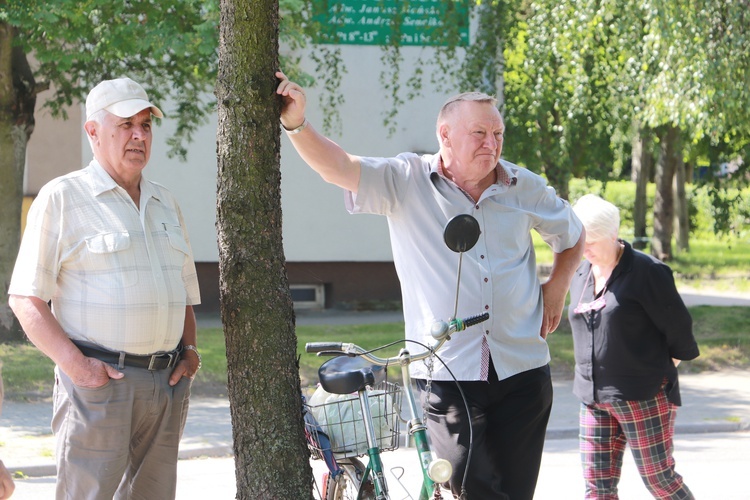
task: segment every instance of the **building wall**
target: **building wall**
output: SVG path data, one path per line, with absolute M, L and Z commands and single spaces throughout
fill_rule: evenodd
M 393 268 L 386 218 L 370 215 L 349 215 L 344 208 L 344 194 L 340 188 L 327 184 L 301 160 L 286 136 L 282 134 L 281 164 L 282 180 L 283 241 L 290 283 L 323 283 L 326 290 L 326 307 L 345 307 L 370 301 L 399 301 L 400 292 Z M 425 95 L 405 103 L 399 110 L 396 133 L 389 137 L 384 121 L 388 98 L 379 81 L 382 68 L 379 46 L 340 46 L 342 58 L 347 69 L 339 91 L 346 99 L 340 110 L 342 130 L 326 133 L 348 152 L 364 156 L 391 156 L 405 151 L 436 152 L 435 122 L 438 110 L 448 95 L 433 89 L 425 75 Z M 175 194 L 183 210 L 200 276 L 204 307 L 208 310 L 218 310 L 218 254 L 215 221 L 217 167 L 216 156 L 216 115 L 200 129 L 189 146 L 187 162 L 169 158 L 165 141 L 175 131 L 175 123 L 168 118 L 174 106 L 168 103 L 157 103 L 167 116 L 155 129 L 151 159 L 144 173 L 150 179 L 165 185 Z M 86 165 L 93 158 L 83 128 L 83 106 L 75 106 L 69 110 L 70 119 L 66 122 L 51 119 L 45 112 L 37 113 L 38 124 L 29 145 L 25 192 L 32 197 L 48 180 Z M 322 88 L 307 88 L 308 102 L 307 118 L 320 131 L 325 111 L 319 104 Z M 405 46 L 403 68 L 410 68 L 418 56 L 429 60 L 429 49 Z M 311 62 L 302 66 L 311 74 L 314 69 Z M 403 73 L 402 84 L 412 74 Z M 39 104 L 45 99 L 41 94 Z
M 52 118 L 49 111 L 43 108 L 44 101 L 51 91 L 45 91 L 38 96 L 35 111 L 35 127 L 27 147 L 27 163 L 24 179 L 24 192 L 26 196 L 35 196 L 43 185 L 53 178 L 81 168 L 82 154 L 82 106 L 73 106 L 66 108 L 68 120 L 56 119 Z M 86 148 L 90 147 L 86 141 Z
M 393 262 L 299 262 L 287 261 L 286 268 L 288 278 L 291 286 L 322 285 L 324 301 L 319 307 L 357 310 L 397 308 L 401 300 L 400 287 Z M 220 312 L 220 300 L 218 264 L 214 262 L 198 262 L 196 266 L 201 288 L 202 304 L 196 307 L 196 312 L 215 313 Z

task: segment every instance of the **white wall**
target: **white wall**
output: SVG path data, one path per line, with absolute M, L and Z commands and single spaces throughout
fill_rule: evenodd
M 286 137 L 282 132 L 282 193 L 284 249 L 288 261 L 392 261 L 386 221 L 383 217 L 365 215 L 349 216 L 344 207 L 342 190 L 323 181 L 299 158 Z M 397 117 L 398 129 L 390 138 L 383 123 L 385 110 L 389 109 L 388 99 L 379 82 L 381 67 L 379 46 L 340 46 L 346 70 L 340 90 L 345 95 L 345 104 L 341 107 L 342 133 L 330 137 L 350 153 L 366 156 L 390 156 L 406 151 L 436 152 L 435 123 L 438 109 L 448 96 L 430 90 L 429 75 L 425 76 L 426 97 L 416 99 L 403 105 Z M 167 156 L 166 140 L 174 132 L 175 122 L 166 118 L 155 130 L 150 163 L 144 173 L 150 179 L 163 184 L 175 194 L 184 212 L 196 262 L 218 262 L 215 222 L 217 164 L 216 159 L 216 116 L 212 116 L 208 124 L 202 127 L 188 146 L 187 163 Z M 60 175 L 88 164 L 92 156 L 88 142 L 82 131 L 84 118 L 79 116 L 66 122 L 55 120 L 51 127 L 38 127 L 29 149 L 47 143 L 61 127 L 78 127 L 81 142 L 72 149 L 80 150 L 81 162 L 73 160 L 54 167 L 54 175 L 48 174 L 49 161 L 29 162 L 29 179 Z M 309 99 L 308 120 L 322 132 L 322 111 L 318 105 L 322 89 L 314 87 L 306 90 Z M 405 59 L 402 83 L 411 75 L 411 62 L 420 54 L 429 54 L 430 49 L 407 47 L 401 49 Z M 172 109 L 169 103 L 157 103 L 168 117 Z M 51 121 L 49 117 L 40 116 L 40 121 Z M 312 73 L 312 66 L 304 68 Z
M 392 261 L 386 219 L 380 216 L 360 215 L 352 216 L 345 211 L 343 190 L 325 183 L 301 160 L 285 136 L 282 140 L 282 202 L 284 213 L 284 243 L 287 260 L 292 261 Z M 383 123 L 385 111 L 389 110 L 388 99 L 379 82 L 381 67 L 379 46 L 340 46 L 348 73 L 344 75 L 340 91 L 345 97 L 345 103 L 341 109 L 342 134 L 329 137 L 350 153 L 365 156 L 392 156 L 405 151 L 436 152 L 435 122 L 438 111 L 447 96 L 434 94 L 406 103 L 399 111 L 397 132 L 390 138 Z M 321 88 L 311 88 L 306 90 L 309 105 L 308 118 L 318 131 L 322 131 L 322 111 L 318 105 Z M 410 68 L 409 60 L 419 54 L 420 48 L 403 48 L 406 61 L 404 67 Z

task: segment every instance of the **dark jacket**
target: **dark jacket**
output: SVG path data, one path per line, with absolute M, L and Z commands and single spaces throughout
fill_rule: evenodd
M 601 310 L 578 314 L 573 311 L 580 302 L 594 301 L 594 279 L 588 275 L 592 265 L 585 259 L 577 270 L 571 283 L 569 317 L 573 334 L 576 365 L 573 392 L 585 403 L 647 400 L 655 397 L 665 379 L 669 402 L 681 405 L 677 371 L 671 358 L 690 361 L 700 354 L 692 332 L 692 319 L 676 288 L 671 269 L 659 260 L 636 250 L 625 242 L 625 247 L 621 258 L 610 276 L 603 294 L 606 304 Z

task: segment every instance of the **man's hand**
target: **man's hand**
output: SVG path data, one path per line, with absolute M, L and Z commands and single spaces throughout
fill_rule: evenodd
M 276 91 L 282 99 L 282 106 L 280 118 L 283 127 L 287 130 L 291 143 L 303 160 L 327 182 L 335 185 L 356 194 L 358 189 L 361 169 L 360 158 L 354 155 L 350 155 L 337 144 L 328 138 L 318 134 L 305 118 L 306 98 L 304 90 L 297 84 L 289 80 L 283 72 L 279 71 L 274 74 L 281 80 Z
M 300 126 L 304 123 L 305 118 L 306 98 L 305 93 L 301 86 L 291 81 L 285 76 L 283 72 L 279 71 L 274 74 L 281 80 L 277 88 L 277 94 L 281 95 L 283 99 L 281 114 L 281 121 L 283 126 L 288 130 L 292 130 Z
M 542 284 L 542 292 L 544 308 L 543 313 L 543 319 L 540 334 L 542 338 L 546 339 L 548 334 L 554 332 L 557 328 L 561 320 L 567 291 L 565 290 L 561 293 L 549 282 Z
M 175 386 L 183 376 L 192 380 L 193 380 L 198 371 L 199 362 L 196 354 L 191 351 L 183 351 L 184 355 L 186 352 L 188 357 L 180 359 L 171 374 L 169 381 L 169 386 Z
M 73 366 L 65 366 L 61 365 L 60 369 L 68 375 L 73 383 L 79 387 L 92 389 L 101 387 L 108 383 L 109 379 L 121 379 L 125 375 L 109 364 L 94 358 L 84 356 L 82 362 L 78 362 Z

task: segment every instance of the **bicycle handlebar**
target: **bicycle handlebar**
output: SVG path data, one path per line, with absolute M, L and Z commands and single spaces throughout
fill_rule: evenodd
M 336 352 L 343 352 L 342 350 L 345 343 L 339 342 L 313 342 L 311 343 L 307 343 L 305 347 L 306 352 L 311 353 L 321 353 L 329 351 Z
M 461 331 L 469 327 L 483 322 L 489 319 L 489 313 L 485 312 L 485 313 L 469 317 L 462 320 L 460 319 L 455 319 L 451 321 L 462 324 L 454 331 Z
M 441 321 L 434 323 L 431 329 L 431 334 L 438 342 L 421 353 L 409 356 L 411 361 L 417 361 L 429 357 L 447 341 L 453 333 L 464 330 L 469 327 L 486 321 L 490 316 L 487 312 L 463 319 L 453 319 L 448 323 Z M 318 355 L 331 355 L 344 354 L 352 356 L 359 356 L 376 365 L 385 366 L 398 362 L 401 357 L 381 358 L 376 356 L 356 344 L 339 342 L 312 342 L 305 345 L 305 351 L 309 353 L 318 353 Z

